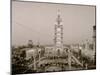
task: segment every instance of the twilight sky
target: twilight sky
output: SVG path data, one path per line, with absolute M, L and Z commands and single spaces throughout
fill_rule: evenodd
M 13 1 L 12 4 L 12 44 L 15 45 L 20 45 L 27 44 L 28 40 L 33 40 L 33 43 L 36 44 L 38 42 L 40 42 L 40 44 L 53 44 L 54 34 L 54 27 L 56 22 L 57 14 L 57 10 L 60 9 L 61 16 L 62 20 L 63 28 L 63 38 L 64 44 L 68 44 L 77 43 L 84 41 L 87 39 L 92 39 L 92 36 L 93 32 L 92 28 L 95 24 L 95 6 L 72 5 L 64 4 L 57 4 L 45 3 L 27 2 L 23 2 Z

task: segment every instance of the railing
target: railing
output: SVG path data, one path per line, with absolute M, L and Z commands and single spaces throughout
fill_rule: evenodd
M 75 63 L 76 63 L 82 67 L 83 67 L 83 64 L 71 53 L 73 52 L 68 51 L 70 52 L 65 53 L 67 54 L 63 56 L 58 55 L 60 56 L 56 55 L 55 57 L 54 55 L 48 56 L 50 55 L 46 56 L 39 57 L 39 59 L 34 62 L 28 66 L 32 66 L 39 67 L 42 65 L 51 64 L 59 64 L 60 67 L 60 64 L 66 65 L 67 63 L 69 67 L 71 70 L 71 64 L 73 61 L 72 61 L 73 59 Z M 69 58 L 70 58 L 70 59 L 69 60 Z M 35 63 L 35 64 L 34 65 L 34 63 Z M 46 67 L 46 66 L 45 65 L 45 67 Z

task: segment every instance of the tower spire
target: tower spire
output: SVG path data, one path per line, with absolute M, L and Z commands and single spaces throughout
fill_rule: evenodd
M 57 23 L 59 26 L 62 20 L 60 16 L 60 9 L 58 9 L 57 14 Z

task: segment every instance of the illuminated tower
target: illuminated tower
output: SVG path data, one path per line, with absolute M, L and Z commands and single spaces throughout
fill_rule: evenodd
M 54 36 L 55 49 L 58 53 L 62 53 L 61 52 L 63 49 L 63 29 L 62 20 L 60 14 L 60 10 L 58 10 L 56 22 L 55 27 L 55 38 Z

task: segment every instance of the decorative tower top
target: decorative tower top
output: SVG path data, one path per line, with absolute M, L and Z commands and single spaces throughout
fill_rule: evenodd
M 57 19 L 57 23 L 59 26 L 62 21 L 61 17 L 60 16 L 60 10 L 58 8 Z

